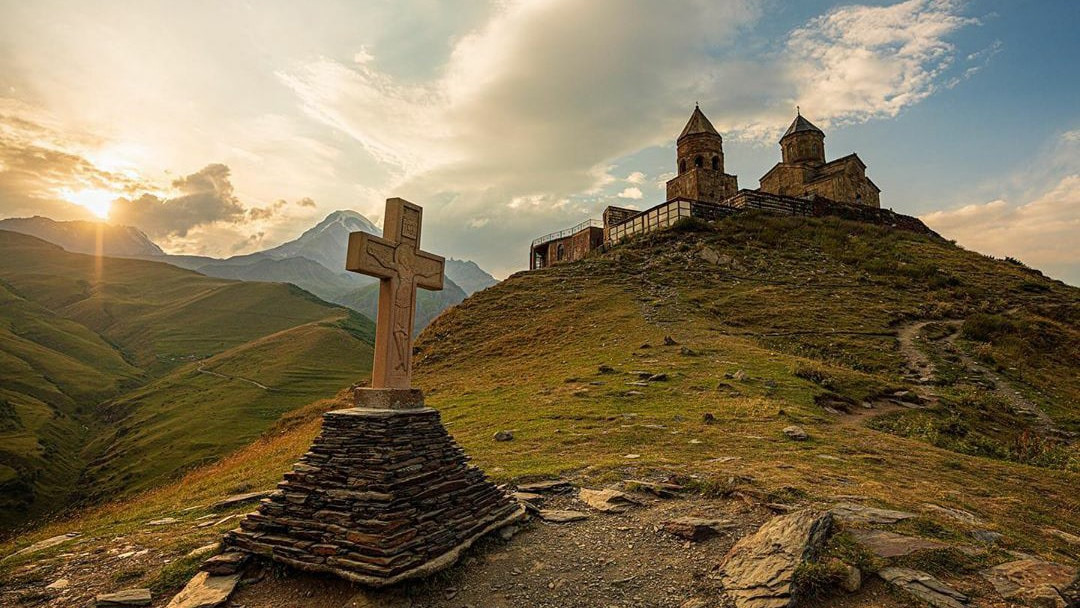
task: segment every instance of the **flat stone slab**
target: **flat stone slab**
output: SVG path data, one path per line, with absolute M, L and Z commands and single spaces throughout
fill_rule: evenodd
M 611 489 L 599 490 L 594 490 L 584 488 L 580 489 L 578 497 L 590 507 L 596 510 L 603 512 L 617 513 L 626 511 L 630 506 L 641 505 L 640 501 L 621 491 Z
M 540 510 L 539 517 L 544 521 L 552 523 L 567 523 L 586 519 L 590 516 L 588 514 L 580 511 L 566 510 Z
M 238 573 L 248 560 L 249 554 L 238 551 L 228 551 L 209 558 L 201 564 L 200 569 L 214 576 L 226 576 Z
M 931 503 L 923 503 L 923 509 L 944 515 L 961 522 L 969 525 L 976 526 L 984 525 L 985 522 L 975 515 L 965 510 L 957 508 L 944 506 Z
M 200 572 L 168 603 L 167 608 L 213 608 L 224 603 L 235 588 L 239 579 L 239 575 L 213 576 L 206 572 Z
M 774 517 L 765 523 L 753 534 L 740 539 L 729 551 L 720 564 L 719 577 L 727 594 L 738 608 L 786 608 L 795 604 L 793 584 L 794 574 L 801 564 L 814 558 L 831 533 L 833 518 L 829 513 L 805 510 Z
M 623 482 L 624 488 L 628 491 L 639 491 L 649 493 L 661 498 L 672 498 L 685 491 L 685 487 L 675 484 L 643 481 L 639 480 L 627 480 Z
M 869 530 L 853 529 L 848 532 L 857 542 L 877 556 L 885 559 L 905 556 L 919 551 L 944 548 L 948 547 L 948 544 L 935 540 L 904 535 L 882 530 Z
M 662 531 L 675 536 L 696 542 L 704 540 L 717 535 L 723 531 L 737 527 L 737 525 L 727 520 L 699 518 L 695 517 L 682 517 L 664 521 L 660 525 Z
M 99 608 L 117 608 L 137 606 L 147 606 L 151 604 L 152 600 L 150 589 L 130 589 L 108 594 L 98 595 L 95 599 L 95 605 Z
M 965 608 L 969 601 L 968 597 L 924 572 L 901 567 L 888 567 L 880 570 L 878 574 L 885 581 L 936 608 Z
M 243 504 L 260 500 L 270 495 L 272 490 L 261 491 L 238 494 L 230 496 L 211 505 L 210 510 L 221 510 L 231 508 Z
M 558 493 L 568 491 L 573 487 L 569 481 L 563 480 L 551 480 L 547 481 L 542 481 L 517 485 L 518 492 L 537 493 Z
M 24 555 L 37 552 L 66 543 L 80 536 L 81 532 L 70 532 L 65 534 L 56 536 L 40 541 L 22 549 L 4 558 L 6 560 L 20 555 Z
M 848 523 L 879 524 L 891 524 L 917 517 L 915 513 L 870 507 L 851 503 L 841 503 L 834 506 L 830 511 L 833 516 L 842 521 Z
M 1072 568 L 1059 564 L 1036 559 L 1021 559 L 996 566 L 981 573 L 994 587 L 997 592 L 1005 599 L 1023 602 L 1031 606 L 1059 608 L 1066 608 L 1069 604 L 1060 592 L 1077 579 L 1077 572 Z

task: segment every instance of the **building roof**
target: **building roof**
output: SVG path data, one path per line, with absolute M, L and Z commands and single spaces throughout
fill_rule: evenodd
M 708 119 L 700 109 L 696 106 L 689 120 L 680 135 L 678 139 L 681 139 L 687 136 L 697 134 L 709 134 L 719 136 L 719 134 Z
M 783 137 L 785 137 L 800 132 L 806 132 L 808 131 L 817 132 L 824 136 L 824 132 L 810 122 L 799 114 L 789 127 Z

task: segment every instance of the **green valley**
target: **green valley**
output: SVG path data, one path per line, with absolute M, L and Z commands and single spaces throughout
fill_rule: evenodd
M 163 263 L 74 254 L 30 236 L 0 230 L 0 335 L 3 339 L 0 351 L 0 485 L 0 524 L 6 527 L 73 501 L 106 497 L 149 487 L 200 463 L 214 460 L 253 440 L 283 413 L 365 378 L 370 365 L 373 326 L 368 319 L 287 284 L 245 283 L 208 277 Z

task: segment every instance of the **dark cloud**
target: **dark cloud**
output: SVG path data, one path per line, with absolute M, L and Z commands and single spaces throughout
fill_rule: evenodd
M 152 194 L 146 194 L 134 199 L 120 198 L 113 202 L 109 217 L 112 223 L 136 226 L 151 236 L 186 236 L 189 231 L 196 227 L 217 222 L 239 223 L 245 220 L 245 209 L 235 195 L 229 177 L 229 168 L 222 164 L 211 164 L 197 172 L 176 180 L 171 184 L 182 194 L 176 197 L 164 199 Z
M 316 207 L 316 202 L 312 198 L 308 197 L 304 197 L 297 201 L 297 205 L 301 207 L 308 207 L 312 208 Z

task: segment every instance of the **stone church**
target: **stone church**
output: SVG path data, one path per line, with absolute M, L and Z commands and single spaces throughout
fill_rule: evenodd
M 880 207 L 880 190 L 866 175 L 866 166 L 855 152 L 826 163 L 824 145 L 825 133 L 799 114 L 780 140 L 782 159 L 760 179 L 760 191 L 773 194 L 800 197 L 821 196 L 834 201 L 866 205 L 876 208 Z
M 930 231 L 919 220 L 880 209 L 880 189 L 866 176 L 866 164 L 854 153 L 826 162 L 824 145 L 825 133 L 799 113 L 780 140 L 781 160 L 760 179 L 760 186 L 757 190 L 739 189 L 737 176 L 725 172 L 723 139 L 699 107 L 696 106 L 676 142 L 677 175 L 666 183 L 666 201 L 643 211 L 613 206 L 605 208 L 602 220 L 588 220 L 571 228 L 537 238 L 530 245 L 530 269 L 581 259 L 594 250 L 611 247 L 628 238 L 672 225 L 681 218 L 696 218 L 711 221 L 746 210 L 760 210 L 789 215 L 836 215 L 922 231 Z

